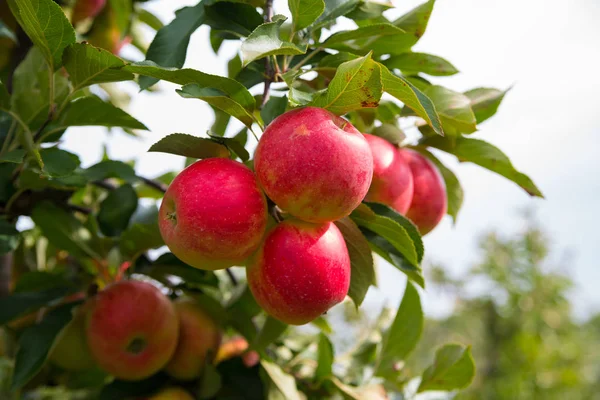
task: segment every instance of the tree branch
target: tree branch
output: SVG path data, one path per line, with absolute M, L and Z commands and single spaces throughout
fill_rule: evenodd
M 161 182 L 147 178 L 139 176 L 136 177 L 139 179 L 145 184 L 163 193 L 167 192 L 168 186 L 169 185 L 164 184 Z
M 10 292 L 11 279 L 12 271 L 12 267 L 13 253 L 9 252 L 0 256 L 0 298 L 7 296 Z
M 270 86 L 273 80 L 273 71 L 269 57 L 265 57 L 265 71 L 266 77 L 264 83 L 263 98 L 262 96 L 261 109 L 266 104 L 269 98 L 270 94 Z M 271 22 L 273 15 L 273 0 L 266 0 L 264 10 L 264 22 Z
M 230 268 L 227 268 L 226 271 L 227 274 L 232 283 L 233 286 L 237 286 L 238 285 L 238 281 L 234 274 L 233 273 Z

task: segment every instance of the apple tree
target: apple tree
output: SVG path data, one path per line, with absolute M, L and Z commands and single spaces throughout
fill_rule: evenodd
M 458 392 L 473 380 L 475 367 L 468 343 L 449 343 L 431 351 L 431 365 L 421 372 L 404 366 L 424 328 L 420 294 L 426 283 L 421 265 L 425 251 L 421 236 L 433 229 L 445 214 L 456 220 L 464 194 L 457 176 L 436 157 L 443 152 L 506 177 L 533 196 L 543 196 L 533 182 L 514 167 L 501 149 L 471 136 L 498 108 L 507 91 L 481 87 L 461 93 L 437 84 L 439 78 L 457 73 L 457 69 L 443 57 L 411 50 L 425 32 L 435 2 L 430 0 L 396 19 L 389 19 L 392 3 L 369 0 L 294 0 L 273 4 L 273 0 L 204 0 L 180 10 L 166 26 L 139 0 L 0 0 L 0 397 L 8 399 L 354 399 L 416 398 L 428 391 Z M 79 156 L 61 148 L 64 133 L 73 127 L 101 126 L 140 136 L 149 128 L 127 111 L 120 82 L 133 81 L 143 90 L 156 91 L 158 81 L 172 82 L 182 98 L 208 103 L 215 119 L 205 132 L 173 132 L 150 147 L 149 151 L 180 155 L 187 168 L 155 177 L 141 176 L 133 162 L 109 159 L 83 168 Z M 329 321 L 327 311 L 341 301 L 359 308 L 371 286 L 376 285 L 375 262 L 379 258 L 407 275 L 403 298 L 397 309 L 373 319 L 367 333 L 353 339 L 356 345 L 342 355 L 331 335 L 336 326 Z M 227 77 L 183 67 L 191 35 L 202 26 L 210 26 L 210 44 L 216 54 L 225 42 L 240 49 L 228 63 Z M 146 59 L 136 62 L 119 57 L 122 48 L 134 45 Z M 408 139 L 401 128 L 414 123 L 415 136 Z M 146 47 L 142 30 L 156 32 Z

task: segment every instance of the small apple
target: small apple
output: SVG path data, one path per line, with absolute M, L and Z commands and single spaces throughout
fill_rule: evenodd
M 367 201 L 385 204 L 401 214 L 405 214 L 409 208 L 413 195 L 413 177 L 409 166 L 400 153 L 400 149 L 384 139 L 370 134 L 364 134 L 372 152 L 374 164 L 373 171 L 373 177 L 369 191 L 366 197 Z
M 247 282 L 257 302 L 268 314 L 288 324 L 299 325 L 305 324 L 320 316 L 337 303 L 343 301 L 349 289 L 350 277 L 350 261 L 348 251 L 342 235 L 334 223 L 315 224 L 297 220 L 286 220 L 275 227 L 266 237 L 263 245 L 253 257 L 247 269 Z
M 179 380 L 192 380 L 201 376 L 205 363 L 212 360 L 215 356 L 221 340 L 221 335 L 220 328 L 205 312 L 196 302 L 190 299 L 181 299 L 174 303 L 179 319 L 179 338 L 176 350 L 165 369 L 168 374 Z
M 139 281 L 121 281 L 107 287 L 90 300 L 89 310 L 87 314 L 86 329 L 87 342 L 93 357 L 100 367 L 117 378 L 125 380 L 139 380 L 152 375 L 164 367 L 172 356 L 177 345 L 179 326 L 176 310 L 170 300 L 156 287 L 150 283 Z
M 401 153 L 403 157 L 407 162 L 412 172 L 414 189 L 412 201 L 406 215 L 417 227 L 422 235 L 426 234 L 436 227 L 446 213 L 447 209 L 447 198 L 444 180 L 441 174 L 433 163 L 424 156 L 415 151 L 407 149 L 402 149 Z
M 268 216 L 266 199 L 259 187 L 253 172 L 241 163 L 226 158 L 211 158 L 196 162 L 185 169 L 173 180 L 164 197 L 159 212 L 159 227 L 165 243 L 178 258 L 190 265 L 200 269 L 209 270 L 221 269 L 236 265 L 244 265 L 246 259 L 258 248 L 266 230 Z
M 61 332 L 58 337 L 50 353 L 49 360 L 54 364 L 68 371 L 79 371 L 91 368 L 96 364 L 93 359 L 88 346 L 85 332 L 86 310 L 85 304 L 75 309 L 73 318 Z
M 267 194 L 281 209 L 302 220 L 313 222 L 327 222 L 337 220 L 350 214 L 364 198 L 369 188 L 373 172 L 373 158 L 367 142 L 360 132 L 348 121 L 321 108 L 305 107 L 289 111 L 279 116 L 269 124 L 259 141 L 255 154 L 254 165 L 259 182 Z
M 181 388 L 177 387 L 169 387 L 171 388 L 164 389 L 150 397 L 146 400 L 195 400 L 188 392 Z

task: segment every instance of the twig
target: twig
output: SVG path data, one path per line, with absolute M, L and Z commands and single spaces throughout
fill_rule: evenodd
M 75 211 L 88 215 L 92 213 L 92 210 L 89 208 L 73 204 L 67 204 L 67 206 L 70 210 Z
M 226 271 L 227 274 L 232 283 L 233 286 L 238 286 L 238 281 L 234 274 L 233 273 L 230 268 L 227 268 Z
M 266 77 L 264 83 L 263 98 L 262 96 L 261 109 L 266 104 L 269 98 L 270 94 L 270 86 L 273 80 L 273 70 L 268 56 L 265 59 L 265 69 Z M 273 0 L 266 0 L 264 10 L 264 22 L 272 22 L 273 12 Z
M 163 193 L 167 191 L 168 187 L 169 186 L 161 182 L 147 178 L 139 176 L 136 177 L 141 180 L 145 184 Z
M 53 119 L 54 117 L 54 109 L 55 111 L 54 105 L 50 105 L 51 108 L 45 121 L 44 122 L 36 132 L 33 136 L 34 143 L 35 142 L 42 138 L 42 134 L 44 130 Z
M 116 190 L 116 186 L 106 180 L 101 180 L 97 181 L 93 181 L 92 184 L 103 189 L 111 191 Z

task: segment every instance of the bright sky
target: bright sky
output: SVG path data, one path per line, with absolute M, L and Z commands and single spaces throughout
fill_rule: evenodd
M 596 0 L 507 0 L 503 1 L 459 0 L 438 0 L 425 35 L 414 50 L 444 56 L 462 72 L 457 76 L 432 80 L 461 92 L 479 86 L 506 88 L 514 84 L 495 117 L 485 122 L 474 136 L 490 141 L 508 154 L 516 168 L 530 175 L 546 196 L 546 200 L 533 200 L 514 184 L 477 166 L 449 162 L 459 177 L 465 190 L 465 202 L 455 227 L 447 217 L 437 229 L 425 238 L 427 261 L 444 264 L 453 274 L 465 271 L 477 258 L 476 237 L 492 228 L 509 234 L 523 228 L 517 210 L 530 206 L 536 207 L 538 218 L 551 235 L 553 259 L 558 264 L 566 253 L 572 256 L 559 265 L 576 281 L 577 287 L 572 294 L 577 314 L 583 316 L 600 309 L 600 270 L 596 252 L 600 242 L 600 214 L 596 209 L 600 195 L 600 75 L 597 70 L 600 63 L 600 3 Z M 136 95 L 128 111 L 151 129 L 150 133 L 141 133 L 141 139 L 134 139 L 116 131 L 109 135 L 99 128 L 72 128 L 65 136 L 64 148 L 80 154 L 84 167 L 100 161 L 103 144 L 107 143 L 110 156 L 121 160 L 138 159 L 138 174 L 152 177 L 168 170 L 180 169 L 184 163 L 181 157 L 145 152 L 150 145 L 169 133 L 180 132 L 201 135 L 211 126 L 213 116 L 208 106 L 199 100 L 181 98 L 174 91 L 175 85 L 161 84 L 161 93 L 137 93 L 134 84 L 125 84 L 129 92 Z M 228 45 L 217 58 L 208 45 L 208 29 L 204 26 L 192 36 L 186 65 L 209 73 L 224 74 L 226 63 L 238 49 Z M 385 263 L 379 262 L 379 288 L 370 291 L 366 301 L 368 307 L 380 307 L 382 303 L 397 305 L 404 290 L 404 275 Z M 165 0 L 145 3 L 166 23 L 174 17 L 173 11 L 187 5 L 195 4 L 196 0 Z M 429 290 L 423 295 L 426 312 L 439 316 L 450 310 L 452 300 Z M 415 0 L 395 0 L 398 15 L 421 3 Z M 275 0 L 276 12 L 287 13 L 285 0 Z M 139 59 L 139 54 L 127 52 L 126 56 Z

